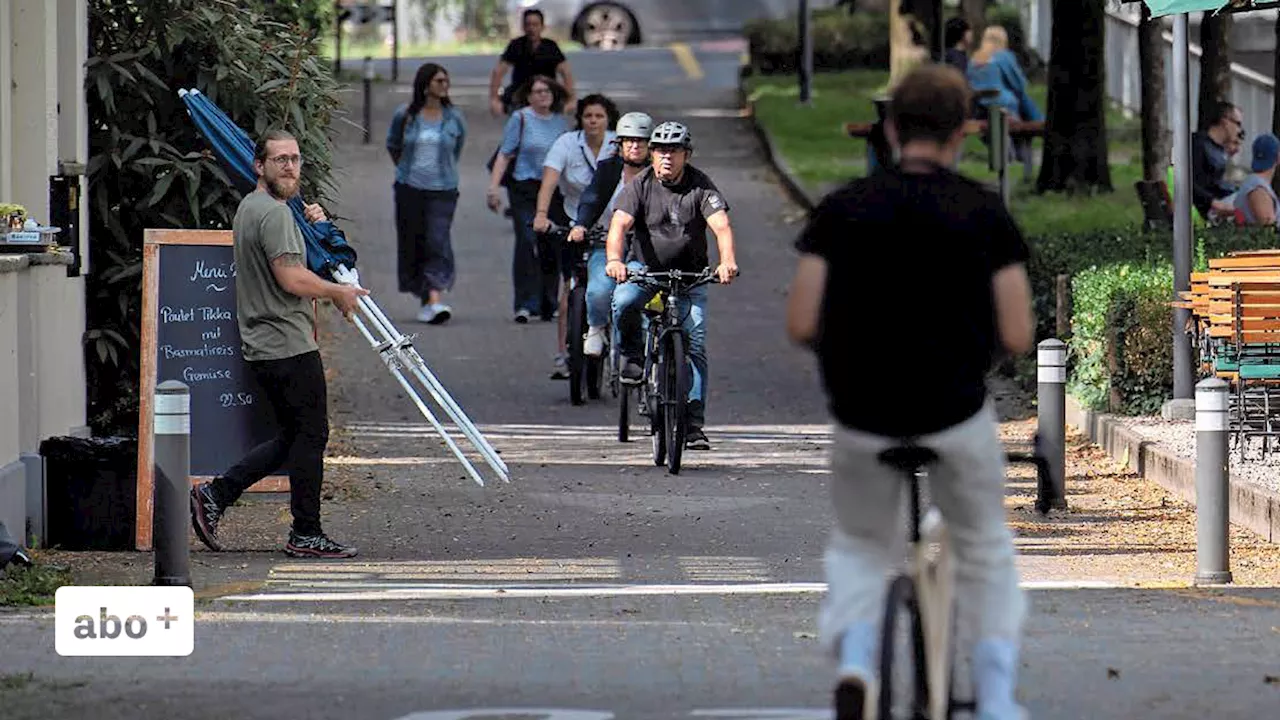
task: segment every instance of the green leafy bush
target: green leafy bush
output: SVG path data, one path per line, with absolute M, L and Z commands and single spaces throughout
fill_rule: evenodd
M 1169 300 L 1173 281 L 1172 264 L 1121 263 L 1083 270 L 1075 276 L 1072 285 L 1074 303 L 1073 334 L 1068 344 L 1072 367 L 1068 390 L 1090 408 L 1132 415 L 1155 414 L 1172 391 L 1172 360 Z
M 317 0 L 288 4 L 207 0 L 89 0 L 89 57 L 86 66 L 86 90 L 89 125 L 88 202 L 92 274 L 87 279 L 86 363 L 90 424 L 97 434 L 130 435 L 136 432 L 139 368 L 142 242 L 145 228 L 227 229 L 241 198 L 191 122 L 177 90 L 197 87 L 253 137 L 270 127 L 282 127 L 297 136 L 303 157 L 302 192 L 310 202 L 324 202 L 332 190 L 330 126 L 340 103 L 337 86 L 316 42 L 326 20 L 307 16 L 306 10 L 326 7 Z M 259 10 L 265 6 L 288 24 L 271 20 Z
M 882 13 L 849 12 L 846 8 L 834 7 L 812 11 L 813 64 L 816 71 L 832 71 L 859 68 L 887 69 L 889 65 L 889 30 L 887 16 Z M 748 40 L 751 68 L 764 74 L 796 73 L 800 65 L 800 41 L 797 19 L 794 15 L 783 19 L 760 19 L 745 23 L 744 34 Z

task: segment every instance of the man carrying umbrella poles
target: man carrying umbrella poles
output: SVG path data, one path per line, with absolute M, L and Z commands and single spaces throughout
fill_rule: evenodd
M 423 385 L 503 481 L 509 481 L 507 466 L 427 366 L 408 338 L 399 332 L 359 283 L 355 266 L 356 252 L 318 206 L 304 204 L 298 191 L 303 160 L 295 138 L 278 130 L 255 142 L 199 90 L 179 90 L 196 127 L 227 170 L 232 183 L 245 195 L 233 222 L 237 268 L 237 304 L 246 361 L 253 363 L 257 357 L 266 388 L 278 378 L 281 389 L 268 391 L 280 417 L 290 416 L 279 437 L 255 449 L 222 477 L 192 493 L 193 522 L 201 541 L 218 550 L 216 530 L 223 511 L 243 490 L 288 461 L 291 471 L 291 505 L 295 524 L 285 551 L 293 556 L 352 557 L 357 551 L 327 538 L 319 526 L 319 490 L 328 431 L 325 385 L 312 325 L 304 323 L 292 304 L 322 297 L 332 300 L 379 354 L 389 370 L 478 485 L 485 485 L 476 469 L 415 390 L 406 374 Z M 282 362 L 307 366 L 277 373 L 269 364 Z M 305 399 L 297 384 L 305 384 L 310 396 Z M 306 341 L 296 334 L 303 327 Z

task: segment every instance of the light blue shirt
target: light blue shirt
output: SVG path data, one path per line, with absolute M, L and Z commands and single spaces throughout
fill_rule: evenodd
M 1234 208 L 1241 212 L 1247 224 L 1252 225 L 1260 224 L 1249 205 L 1248 198 L 1249 193 L 1258 188 L 1262 188 L 1270 198 L 1275 209 L 1276 225 L 1280 228 L 1280 199 L 1274 191 L 1271 185 L 1256 174 L 1250 174 L 1241 184 L 1234 197 Z
M 533 180 L 540 181 L 542 176 L 544 162 L 551 147 L 559 137 L 570 129 L 568 118 L 561 113 L 554 113 L 547 117 L 539 117 L 530 107 L 525 107 L 513 113 L 506 123 L 500 153 L 510 156 L 519 148 L 512 174 L 513 179 L 517 181 Z M 521 118 L 525 123 L 521 134 Z
M 544 166 L 560 172 L 559 188 L 564 198 L 564 209 L 569 218 L 576 218 L 579 204 L 583 192 L 593 179 L 598 162 L 615 154 L 616 146 L 613 142 L 616 133 L 607 130 L 599 153 L 593 153 L 588 145 L 583 131 L 576 131 L 563 134 L 554 142 L 545 159 Z
M 458 163 L 465 145 L 467 126 L 463 114 L 455 107 L 444 108 L 441 120 L 429 122 L 418 113 L 405 125 L 406 104 L 397 109 L 388 129 L 386 144 L 388 152 L 400 152 L 400 159 L 396 166 L 396 182 L 419 189 L 438 191 L 456 190 L 459 183 Z

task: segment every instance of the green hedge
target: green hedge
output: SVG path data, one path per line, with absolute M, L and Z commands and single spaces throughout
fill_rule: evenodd
M 1140 264 L 1146 266 L 1172 261 L 1172 237 L 1169 231 L 1151 231 L 1135 227 L 1082 233 L 1055 233 L 1027 238 L 1031 254 L 1028 269 L 1032 285 L 1039 339 L 1051 337 L 1055 332 L 1056 306 L 1056 280 L 1059 273 L 1072 277 L 1088 268 L 1122 264 Z M 1217 227 L 1213 228 L 1195 228 L 1195 254 L 1198 267 L 1203 267 L 1208 258 L 1220 257 L 1233 250 L 1280 247 L 1280 240 L 1272 228 L 1254 228 Z
M 1089 408 L 1130 415 L 1155 414 L 1172 391 L 1171 312 L 1168 305 L 1173 281 L 1172 264 L 1123 263 L 1085 270 L 1076 275 L 1072 283 L 1074 310 L 1072 319 L 1073 333 L 1068 344 L 1072 369 L 1067 389 Z
M 888 69 L 889 65 L 889 29 L 887 15 L 880 13 L 849 12 L 845 8 L 835 7 L 812 11 L 814 69 L 834 71 L 858 68 Z M 744 34 L 748 40 L 751 68 L 763 74 L 783 74 L 799 72 L 800 44 L 797 18 L 793 15 L 783 19 L 760 19 L 744 24 Z

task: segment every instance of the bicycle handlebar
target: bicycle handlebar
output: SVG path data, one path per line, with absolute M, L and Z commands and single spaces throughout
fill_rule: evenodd
M 566 227 L 555 223 L 551 223 L 551 227 L 546 231 L 538 234 L 546 235 L 567 242 L 567 238 L 573 227 Z M 583 242 L 588 243 L 602 240 L 607 237 L 607 230 L 598 225 L 587 229 L 585 233 Z
M 626 282 L 638 282 L 644 284 L 670 287 L 679 282 L 682 290 L 689 290 L 705 284 L 720 283 L 719 277 L 714 268 L 709 267 L 701 271 L 695 272 L 675 270 L 657 271 L 627 269 Z

